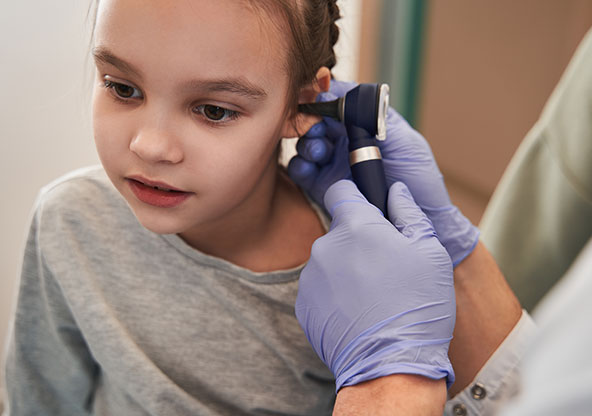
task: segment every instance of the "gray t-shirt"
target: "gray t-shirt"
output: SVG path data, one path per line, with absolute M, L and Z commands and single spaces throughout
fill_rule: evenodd
M 158 235 L 143 228 L 99 166 L 74 172 L 44 188 L 38 199 L 26 247 L 16 312 L 8 348 L 6 367 L 9 414 L 14 415 L 313 415 L 330 415 L 335 398 L 333 377 L 311 348 L 295 317 L 293 310 L 300 268 L 267 273 L 255 273 L 222 260 L 196 251 L 175 235 Z

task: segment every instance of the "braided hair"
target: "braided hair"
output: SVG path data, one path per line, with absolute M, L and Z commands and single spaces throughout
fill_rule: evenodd
M 336 64 L 336 57 L 333 49 L 339 37 L 339 29 L 336 23 L 340 16 L 340 12 L 336 0 L 307 0 L 303 2 L 303 14 L 305 26 L 307 31 L 304 35 L 308 38 L 307 52 L 313 56 L 318 63 L 331 69 Z M 315 72 L 319 68 L 312 68 Z
M 279 13 L 282 21 L 288 26 L 282 29 L 288 31 L 289 51 L 286 64 L 286 70 L 289 74 L 290 82 L 287 111 L 292 114 L 296 114 L 298 93 L 301 88 L 315 80 L 317 71 L 324 66 L 332 70 L 336 63 L 336 57 L 334 47 L 339 37 L 339 29 L 336 23 L 340 18 L 340 11 L 336 0 L 250 0 L 251 5 L 265 9 L 268 14 Z

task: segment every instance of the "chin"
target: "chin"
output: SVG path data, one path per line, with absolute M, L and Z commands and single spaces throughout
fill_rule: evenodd
M 137 215 L 138 220 L 143 227 L 154 233 L 159 234 L 177 234 L 183 232 L 187 227 L 180 224 L 175 224 L 165 220 L 156 218 L 144 219 Z
M 136 200 L 134 196 L 127 193 L 122 193 L 127 203 L 137 220 L 143 227 L 152 232 L 159 234 L 177 234 L 182 232 L 191 226 L 181 213 L 177 211 L 165 208 L 153 207 Z
M 178 234 L 183 232 L 191 226 L 181 219 L 169 214 L 156 212 L 147 212 L 143 209 L 132 206 L 132 210 L 137 220 L 143 227 L 152 232 L 159 234 Z

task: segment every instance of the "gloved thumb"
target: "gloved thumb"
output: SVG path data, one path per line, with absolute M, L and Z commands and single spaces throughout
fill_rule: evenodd
M 420 239 L 426 237 L 432 237 L 436 235 L 433 225 L 421 209 L 414 200 L 406 185 L 401 182 L 396 182 L 390 187 L 389 191 L 387 208 L 390 221 L 405 236 L 412 239 Z
M 370 215 L 378 215 L 383 218 L 381 210 L 370 204 L 352 181 L 343 179 L 336 182 L 329 187 L 326 192 L 324 198 L 324 203 L 327 210 L 334 220 L 338 217 L 355 218 L 351 216 L 359 217 Z

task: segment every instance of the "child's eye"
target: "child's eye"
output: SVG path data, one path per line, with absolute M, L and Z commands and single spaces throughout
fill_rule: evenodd
M 128 85 L 121 83 L 116 82 L 106 79 L 104 81 L 104 86 L 109 89 L 115 94 L 116 98 L 126 100 L 130 99 L 143 98 L 141 93 L 138 89 Z
M 222 107 L 214 105 L 207 104 L 205 105 L 201 105 L 194 107 L 193 112 L 200 114 L 204 116 L 208 122 L 216 124 L 226 122 L 238 118 L 239 114 L 238 112 Z

